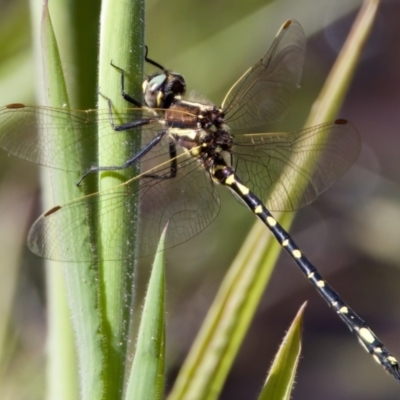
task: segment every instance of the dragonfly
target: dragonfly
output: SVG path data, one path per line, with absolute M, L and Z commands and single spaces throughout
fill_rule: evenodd
M 283 117 L 299 84 L 305 52 L 306 38 L 302 27 L 296 20 L 289 20 L 283 24 L 267 53 L 241 76 L 228 92 L 220 108 L 202 98 L 185 98 L 186 84 L 182 75 L 171 71 L 145 56 L 145 60 L 160 70 L 147 78 L 143 84 L 143 103 L 125 92 L 123 69 L 112 64 L 121 76 L 121 94 L 133 107 L 117 116 L 124 123 L 117 123 L 113 113 L 111 100 L 104 95 L 109 107 L 101 111 L 78 111 L 11 104 L 0 109 L 0 146 L 13 155 L 38 164 L 82 173 L 78 185 L 90 174 L 139 167 L 140 172 L 127 181 L 110 189 L 88 195 L 51 209 L 38 218 L 29 232 L 28 243 L 31 250 L 42 257 L 64 261 L 95 261 L 107 259 L 107 252 L 100 253 L 89 237 L 82 243 L 73 244 L 76 231 L 87 227 L 88 222 L 77 216 L 76 210 L 86 211 L 101 204 L 103 216 L 117 208 L 130 209 L 134 203 L 140 205 L 139 231 L 140 235 L 139 256 L 152 254 L 164 225 L 168 224 L 167 248 L 183 243 L 205 229 L 215 218 L 221 208 L 216 186 L 225 186 L 261 220 L 326 302 L 356 336 L 361 344 L 385 370 L 400 380 L 399 364 L 369 327 L 327 282 L 269 211 L 292 211 L 310 204 L 349 169 L 359 154 L 361 143 L 359 134 L 352 123 L 343 119 L 289 133 L 247 133 Z M 141 148 L 121 165 L 102 166 L 81 156 L 78 150 L 89 146 L 95 134 L 109 131 L 111 125 L 115 134 L 128 131 L 133 135 L 142 135 Z M 120 235 L 107 231 L 101 224 L 97 227 L 108 246 L 118 250 Z M 50 145 L 56 136 L 72 130 L 79 132 L 60 148 Z M 66 148 L 77 150 L 66 166 L 62 155 Z M 89 246 L 89 259 L 76 258 L 81 246 Z M 33 130 L 40 134 L 40 141 L 32 134 Z M 98 151 L 113 152 L 116 147 Z

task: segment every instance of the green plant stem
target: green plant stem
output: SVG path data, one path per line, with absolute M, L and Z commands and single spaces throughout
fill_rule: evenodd
M 104 338 L 108 345 L 107 362 L 108 399 L 121 398 L 127 356 L 133 288 L 137 211 L 137 205 L 133 204 L 129 209 L 116 208 L 111 211 L 108 200 L 101 200 L 98 209 L 98 223 L 101 228 L 98 232 L 118 232 L 120 248 L 112 248 L 108 245 L 107 238 L 100 233 L 98 237 L 98 247 L 99 257 L 108 260 L 99 263 L 100 279 L 100 297 L 104 326 Z M 141 98 L 141 83 L 143 74 L 144 40 L 144 0 L 106 0 L 102 2 L 101 15 L 99 65 L 99 90 L 112 101 L 115 119 L 119 124 L 118 112 L 129 105 L 121 98 L 120 73 L 110 65 L 111 61 L 126 72 L 125 90 L 135 98 Z M 128 132 L 117 134 L 110 129 L 109 135 L 99 136 L 99 165 L 122 165 L 141 145 L 140 138 Z M 119 184 L 136 173 L 131 171 L 118 171 L 114 173 L 99 173 L 99 189 L 106 190 Z M 107 101 L 99 95 L 99 108 L 107 108 Z M 111 154 L 106 151 L 111 147 L 119 150 Z

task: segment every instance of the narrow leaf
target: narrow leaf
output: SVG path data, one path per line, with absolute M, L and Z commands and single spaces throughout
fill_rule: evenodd
M 104 196 L 99 198 L 96 222 L 98 227 L 96 248 L 99 259 L 99 276 L 101 289 L 100 298 L 103 319 L 106 323 L 105 338 L 108 347 L 107 360 L 107 399 L 117 399 L 122 396 L 124 383 L 132 309 L 134 281 L 134 266 L 137 232 L 137 214 L 138 206 L 132 197 L 131 207 L 116 207 L 112 199 L 106 200 Z M 119 124 L 127 121 L 118 121 L 118 111 L 129 106 L 121 95 L 121 73 L 109 64 L 112 62 L 126 72 L 125 89 L 132 97 L 141 99 L 140 87 L 143 75 L 144 0 L 103 0 L 101 8 L 99 62 L 99 92 L 113 103 L 112 111 Z M 121 165 L 138 151 L 141 142 L 140 135 L 132 135 L 129 131 L 116 136 L 110 125 L 109 134 L 99 132 L 98 143 L 98 166 L 112 166 Z M 105 190 L 123 182 L 137 173 L 137 166 L 128 170 L 98 173 L 99 190 Z M 99 109 L 106 109 L 108 105 L 104 97 L 98 96 L 98 105 Z M 108 239 L 111 231 L 117 246 L 111 246 Z M 118 150 L 109 152 L 110 147 Z
M 71 394 L 70 398 L 76 396 L 77 389 L 74 385 L 75 374 L 80 370 L 81 399 L 101 399 L 104 391 L 102 373 L 104 355 L 102 341 L 99 332 L 100 322 L 97 299 L 96 276 L 91 265 L 82 263 L 78 265 L 71 264 L 64 264 L 64 271 L 70 308 L 74 324 L 79 362 L 79 368 L 75 364 L 73 358 L 64 358 L 64 352 L 67 348 L 71 354 L 73 346 L 70 333 L 65 327 L 69 320 L 70 314 L 64 306 L 64 292 L 53 287 L 49 289 L 52 314 L 50 324 L 52 328 L 50 339 L 51 346 L 50 365 L 59 368 L 57 375 L 52 370 L 49 376 L 49 398 L 58 397 L 61 383 Z M 60 56 L 46 1 L 44 3 L 42 13 L 41 38 L 41 47 L 45 81 L 45 88 L 42 95 L 46 104 L 55 107 L 68 109 L 69 103 Z M 77 176 L 57 170 L 49 172 L 44 170 L 42 180 L 44 187 L 45 207 L 52 207 L 58 203 L 63 203 L 82 194 L 74 184 Z M 53 137 L 51 145 L 61 149 L 68 149 L 62 140 L 68 140 L 67 132 L 74 136 L 74 129 L 70 125 Z M 56 285 L 59 280 L 59 271 L 54 270 L 60 268 L 60 264 L 48 262 L 49 285 Z M 46 232 L 47 240 L 51 241 L 52 235 L 58 235 L 63 229 L 62 225 Z M 67 150 L 63 153 L 61 161 L 67 166 L 70 159 L 74 159 Z M 75 259 L 88 259 L 86 255 L 75 254 Z M 79 230 L 74 240 L 81 241 Z M 43 144 L 50 151 L 50 143 Z M 86 219 L 84 215 L 76 218 Z M 67 362 L 60 364 L 60 359 Z M 67 398 L 65 391 L 62 398 Z M 69 243 L 65 243 L 65 247 L 69 247 Z
M 161 399 L 163 395 L 164 379 L 165 343 L 165 280 L 164 249 L 166 230 L 165 228 L 160 240 L 153 267 L 145 300 L 136 349 L 127 389 L 126 400 L 154 400 Z
M 264 234 L 263 238 L 258 241 L 254 240 L 257 232 L 248 236 L 241 251 L 225 278 L 214 302 L 191 349 L 190 353 L 182 368 L 168 400 L 185 399 L 210 399 L 217 398 L 219 391 L 223 384 L 226 375 L 242 341 L 252 318 L 260 297 L 270 276 L 272 269 L 272 264 L 264 264 L 260 262 L 266 255 L 264 251 L 268 236 Z M 275 252 L 268 255 L 270 259 L 276 257 L 278 253 L 275 248 Z M 265 232 L 265 228 L 258 224 L 258 228 Z
M 275 358 L 259 398 L 259 400 L 288 400 L 290 399 L 301 350 L 301 333 L 304 311 L 306 303 L 304 303 L 299 310 L 288 331 Z

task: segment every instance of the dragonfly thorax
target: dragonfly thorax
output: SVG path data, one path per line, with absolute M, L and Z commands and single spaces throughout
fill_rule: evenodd
M 178 144 L 190 152 L 194 157 L 200 157 L 204 160 L 211 159 L 217 154 L 223 152 L 230 152 L 233 145 L 233 139 L 225 122 L 225 118 L 223 110 L 211 104 L 205 104 L 176 99 L 172 105 L 164 113 L 165 122 L 169 129 L 169 133 Z

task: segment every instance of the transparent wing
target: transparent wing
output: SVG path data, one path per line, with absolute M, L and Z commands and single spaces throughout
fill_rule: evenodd
M 34 163 L 58 169 L 82 172 L 97 164 L 97 150 L 90 151 L 97 143 L 97 134 L 120 135 L 122 140 L 114 146 L 124 146 L 123 133 L 110 131 L 110 122 L 107 109 L 99 111 L 93 110 L 68 110 L 39 106 L 26 106 L 22 104 L 11 104 L 0 108 L 0 147 L 12 155 Z M 154 110 L 128 109 L 119 115 L 116 123 L 132 122 L 140 119 L 149 118 L 158 119 Z M 162 127 L 156 122 L 142 127 L 129 130 L 129 134 L 138 134 L 142 132 L 149 137 L 153 137 Z M 109 147 L 103 151 L 114 155 L 117 149 Z M 63 140 L 58 140 L 62 134 Z
M 358 156 L 361 145 L 360 137 L 354 125 L 342 118 L 332 122 L 308 128 L 297 132 L 237 135 L 234 139 L 233 164 L 239 176 L 261 199 L 265 199 L 266 206 L 271 210 L 278 211 L 292 211 L 302 207 L 312 202 L 346 172 Z
M 232 129 L 237 132 L 253 127 L 257 127 L 277 120 L 283 116 L 289 105 L 295 91 L 298 87 L 302 71 L 306 42 L 306 38 L 302 27 L 296 20 L 288 20 L 281 28 L 266 55 L 243 75 L 232 87 L 224 99 L 222 107 L 227 115 L 227 122 Z
M 145 178 L 134 178 L 126 183 L 105 191 L 74 200 L 64 205 L 56 207 L 40 216 L 29 231 L 28 246 L 36 254 L 48 259 L 79 262 L 86 261 L 110 260 L 104 250 L 100 257 L 98 250 L 91 241 L 88 220 L 92 219 L 101 202 L 102 215 L 113 213 L 115 209 L 123 208 L 129 223 L 136 223 L 135 208 L 140 205 L 139 227 L 140 239 L 138 244 L 137 257 L 154 254 L 159 237 L 167 222 L 169 223 L 168 227 L 166 248 L 170 248 L 188 240 L 202 231 L 213 221 L 219 211 L 219 198 L 209 176 L 194 158 L 183 152 L 178 155 L 178 175 L 172 179 Z M 141 164 L 141 172 L 165 177 L 170 171 L 170 156 L 168 150 L 169 144 L 167 138 L 157 151 L 145 156 Z M 133 238 L 127 237 L 124 243 L 120 243 L 120 232 L 109 232 L 107 228 L 100 224 L 94 234 L 101 236 L 109 249 L 120 250 L 121 258 L 125 254 L 122 247 L 134 242 Z M 77 230 L 85 233 L 86 239 L 78 243 L 75 239 Z M 86 219 L 82 219 L 80 215 L 86 215 Z M 124 229 L 122 225 L 115 229 Z

